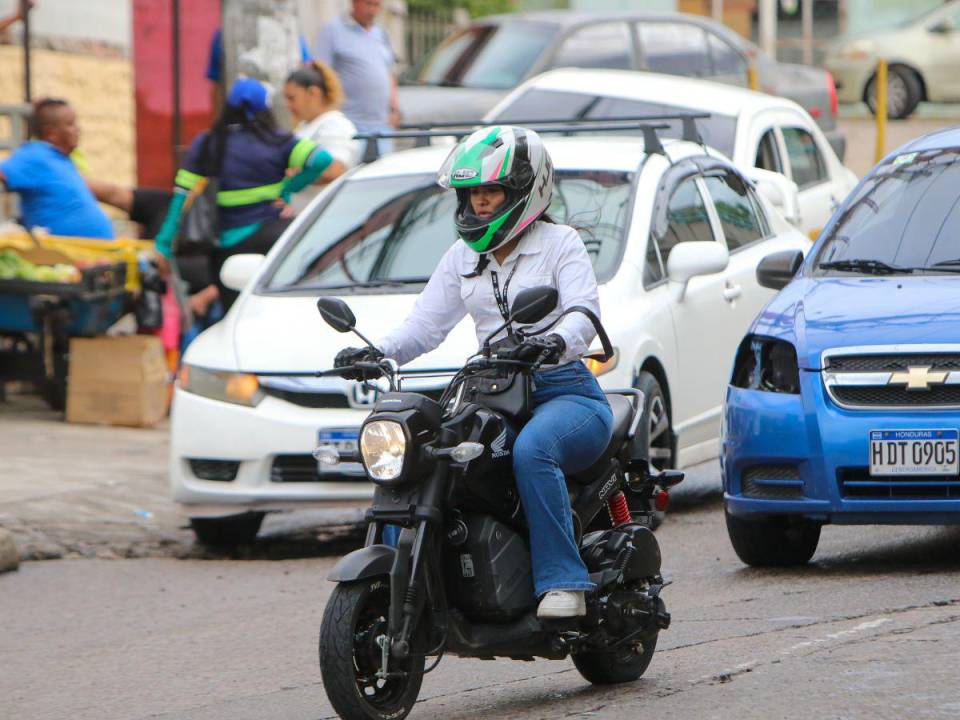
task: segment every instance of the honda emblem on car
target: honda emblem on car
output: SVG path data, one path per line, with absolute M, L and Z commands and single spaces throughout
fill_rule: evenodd
M 371 385 L 364 383 L 356 383 L 351 388 L 349 399 L 351 407 L 369 407 L 375 404 L 381 392 Z

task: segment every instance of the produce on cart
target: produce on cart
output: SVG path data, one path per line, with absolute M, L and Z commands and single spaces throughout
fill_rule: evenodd
M 130 295 L 127 286 L 129 260 L 109 250 L 99 257 L 84 246 L 74 259 L 63 246 L 64 239 L 59 240 L 58 248 L 44 247 L 40 240 L 28 239 L 34 245 L 24 248 L 23 238 L 0 238 L 0 384 L 16 380 L 38 382 L 49 405 L 61 410 L 65 406 L 69 343 L 70 337 L 92 337 L 104 334 L 127 310 Z

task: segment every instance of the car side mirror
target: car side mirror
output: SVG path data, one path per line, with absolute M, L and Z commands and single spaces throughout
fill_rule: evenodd
M 799 227 L 801 220 L 801 216 L 799 204 L 799 190 L 797 184 L 779 173 L 757 168 L 751 168 L 746 174 L 754 184 L 758 194 L 770 203 L 773 207 L 779 211 L 790 224 Z
M 522 290 L 516 297 L 511 308 L 511 317 L 513 321 L 522 324 L 530 324 L 538 322 L 548 315 L 556 308 L 559 298 L 557 289 L 549 286 L 540 286 Z
M 240 293 L 257 273 L 264 263 L 265 258 L 264 254 L 254 254 L 239 254 L 231 256 L 225 261 L 220 271 L 220 278 L 224 286 Z
M 667 260 L 667 275 L 672 294 L 675 301 L 679 302 L 683 299 L 689 280 L 697 276 L 714 274 L 723 271 L 729 263 L 729 254 L 726 247 L 722 243 L 715 241 L 689 241 L 679 243 L 672 248 Z
M 356 321 L 355 315 L 346 303 L 342 299 L 329 297 L 320 297 L 317 302 L 318 310 L 326 323 L 336 330 L 337 332 L 344 333 L 352 331 L 355 327 Z
M 763 287 L 775 290 L 781 290 L 790 283 L 802 265 L 804 258 L 802 252 L 795 250 L 785 250 L 768 255 L 761 260 L 756 270 L 757 283 Z

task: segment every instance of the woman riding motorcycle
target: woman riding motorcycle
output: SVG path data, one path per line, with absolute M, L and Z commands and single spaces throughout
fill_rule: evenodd
M 511 299 L 522 289 L 547 285 L 559 290 L 559 306 L 542 321 L 545 328 L 571 306 L 584 306 L 600 316 L 596 278 L 583 242 L 574 228 L 553 223 L 545 216 L 553 191 L 553 165 L 537 133 L 518 127 L 501 126 L 477 130 L 454 148 L 438 175 L 438 185 L 457 191 L 456 227 L 460 238 L 444 255 L 403 324 L 376 343 L 378 350 L 347 348 L 337 354 L 334 367 L 344 367 L 361 360 L 393 358 L 401 365 L 437 347 L 456 324 L 469 312 L 481 341 L 508 318 Z M 564 316 L 551 335 L 528 338 L 514 352 L 518 360 L 545 360 L 533 377 L 532 416 L 520 432 L 513 447 L 513 465 L 529 530 L 536 593 L 541 598 L 537 615 L 543 619 L 585 615 L 584 592 L 593 589 L 576 543 L 564 473 L 575 473 L 594 464 L 611 439 L 612 415 L 608 402 L 592 374 L 581 361 L 596 333 L 591 321 L 580 312 Z M 510 327 L 492 340 L 507 338 Z M 358 378 L 359 374 L 347 371 L 344 376 Z

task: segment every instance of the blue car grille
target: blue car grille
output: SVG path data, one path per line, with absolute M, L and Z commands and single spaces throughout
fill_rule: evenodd
M 909 391 L 905 387 L 884 385 L 876 386 L 835 385 L 830 389 L 833 395 L 840 404 L 856 406 L 917 407 L 960 406 L 960 385 L 944 385 L 934 386 L 925 391 Z
M 802 482 L 800 478 L 798 468 L 794 465 L 759 465 L 747 468 L 742 475 L 742 491 L 745 496 L 762 499 L 802 499 Z
M 840 493 L 844 498 L 863 499 L 946 499 L 953 498 L 960 499 L 960 477 L 948 476 L 871 476 L 867 467 L 856 467 L 854 468 L 842 468 L 837 471 L 837 476 Z
M 892 372 L 905 370 L 910 366 L 927 366 L 934 370 L 946 371 L 955 370 L 960 370 L 960 354 L 952 353 L 919 353 L 917 354 L 882 354 L 860 355 L 835 355 L 828 358 L 826 368 L 833 372 Z

